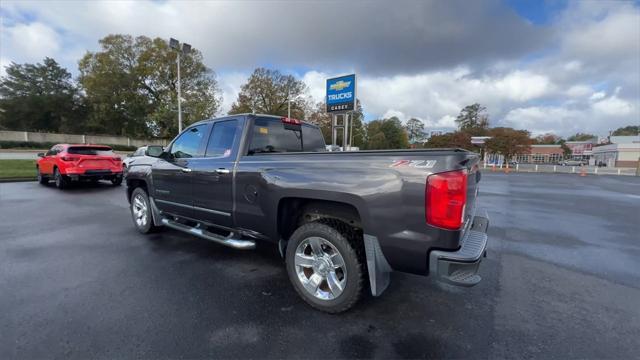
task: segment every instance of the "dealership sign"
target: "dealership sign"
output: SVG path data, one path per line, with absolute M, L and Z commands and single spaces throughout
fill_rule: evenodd
M 355 95 L 356 83 L 355 74 L 343 76 L 326 80 L 326 100 L 327 112 L 342 112 L 354 110 L 356 97 Z

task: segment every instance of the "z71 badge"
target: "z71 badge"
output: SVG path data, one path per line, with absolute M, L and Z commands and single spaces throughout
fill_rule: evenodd
M 388 167 L 394 167 L 407 166 L 411 167 L 418 168 L 430 169 L 434 167 L 437 162 L 436 160 L 396 160 Z

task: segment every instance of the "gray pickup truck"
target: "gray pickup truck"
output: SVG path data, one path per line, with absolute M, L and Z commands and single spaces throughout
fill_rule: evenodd
M 188 127 L 166 147 L 148 146 L 145 158 L 131 162 L 126 180 L 128 198 L 133 221 L 138 231 L 148 233 L 160 227 L 168 227 L 237 249 L 253 249 L 258 241 L 273 243 L 284 258 L 289 277 L 299 295 L 314 308 L 331 313 L 343 312 L 353 306 L 368 289 L 376 297 L 388 287 L 391 270 L 433 276 L 446 283 L 463 286 L 473 286 L 481 280 L 477 274 L 480 261 L 486 253 L 488 218 L 475 207 L 480 177 L 478 154 L 459 149 L 431 149 L 345 152 L 327 152 L 320 128 L 294 119 L 265 115 L 243 114 L 198 122 Z

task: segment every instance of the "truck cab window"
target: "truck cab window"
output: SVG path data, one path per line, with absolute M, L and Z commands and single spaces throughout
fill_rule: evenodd
M 182 134 L 176 139 L 171 147 L 170 153 L 175 158 L 185 158 L 202 157 L 203 154 L 199 152 L 201 142 L 204 136 L 204 132 L 206 128 L 205 123 L 191 128 Z
M 214 123 L 207 146 L 205 156 L 208 157 L 227 157 L 231 155 L 232 150 L 238 126 L 238 120 L 228 120 L 226 121 L 221 121 Z
M 284 123 L 279 118 L 256 118 L 253 126 L 250 145 L 248 155 L 263 153 L 298 152 L 307 151 L 325 151 L 324 144 L 320 130 L 313 126 L 308 124 L 297 125 Z

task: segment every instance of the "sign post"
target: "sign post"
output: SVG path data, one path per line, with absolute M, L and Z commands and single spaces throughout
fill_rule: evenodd
M 351 121 L 351 131 L 353 124 L 353 113 L 356 103 L 356 78 L 355 74 L 348 75 L 327 79 L 326 86 L 326 111 L 332 115 L 332 145 L 336 145 L 337 135 L 338 130 L 342 129 L 343 141 L 342 140 L 343 152 L 352 146 L 349 140 L 349 133 L 351 133 L 349 126 Z M 342 118 L 342 123 L 337 122 L 340 114 Z

